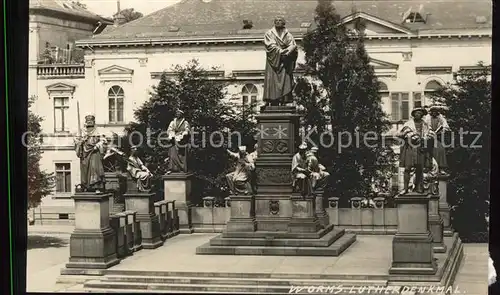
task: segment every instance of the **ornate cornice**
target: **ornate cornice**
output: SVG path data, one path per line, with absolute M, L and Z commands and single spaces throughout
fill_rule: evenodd
M 162 37 L 152 38 L 139 38 L 131 40 L 119 39 L 90 39 L 77 41 L 76 46 L 82 48 L 96 47 L 99 48 L 124 47 L 139 47 L 144 46 L 148 47 L 179 46 L 195 46 L 218 45 L 263 44 L 263 35 L 249 35 L 229 36 L 223 36 L 219 37 L 209 36 Z M 458 39 L 478 37 L 479 38 L 492 38 L 492 32 L 483 32 L 459 33 L 450 33 L 416 34 L 412 35 L 404 34 L 389 34 L 365 36 L 365 40 L 401 40 L 424 39 Z M 302 34 L 295 37 L 296 41 L 301 42 L 304 35 Z

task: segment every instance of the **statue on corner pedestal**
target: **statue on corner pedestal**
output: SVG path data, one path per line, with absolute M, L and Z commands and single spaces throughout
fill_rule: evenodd
M 244 194 L 242 195 L 254 194 L 254 187 L 252 183 L 253 174 L 255 170 L 254 160 L 252 155 L 248 154 L 245 146 L 240 146 L 238 154 L 230 151 L 231 150 L 227 150 L 228 154 L 233 158 L 237 160 L 236 169 L 232 172 L 226 175 L 226 177 L 230 192 L 231 195 Z
M 184 118 L 184 113 L 181 109 L 177 109 L 174 119 L 170 123 L 167 129 L 167 132 L 169 143 L 168 161 L 167 174 L 183 172 L 184 173 L 188 173 L 188 168 L 187 166 L 189 143 L 188 143 L 190 132 L 190 125 L 188 121 Z
M 445 134 L 451 130 L 445 118 L 441 113 L 445 107 L 440 105 L 434 105 L 430 106 L 428 115 L 426 115 L 424 119 L 431 129 L 435 134 L 434 139 L 433 137 L 432 154 L 433 158 L 437 161 L 439 168 L 439 175 L 447 175 L 445 169 L 448 169 L 446 154 L 446 150 L 444 146 Z
M 299 193 L 304 197 L 312 195 L 311 174 L 310 170 L 308 168 L 308 164 L 306 152 L 307 148 L 307 143 L 302 143 L 298 149 L 299 151 L 293 156 L 292 161 L 292 172 L 293 182 L 292 184 L 294 193 Z
M 313 191 L 323 191 L 327 184 L 327 180 L 330 175 L 326 170 L 326 167 L 319 163 L 317 156 L 318 147 L 312 147 L 310 151 L 307 154 L 307 165 L 310 172 L 311 184 Z
M 106 150 L 107 142 L 106 137 L 102 134 L 99 131 L 95 125 L 95 115 L 87 115 L 85 118 L 85 128 L 82 135 L 76 138 L 75 145 L 76 154 L 80 160 L 80 166 L 81 182 L 77 190 L 80 192 L 104 192 L 105 188 L 105 173 L 103 163 L 103 156 Z
M 293 102 L 292 92 L 294 88 L 295 84 L 293 77 L 293 71 L 294 71 L 298 55 L 297 46 L 293 36 L 285 27 L 286 22 L 283 17 L 276 17 L 274 21 L 274 27 L 265 33 L 264 40 L 266 55 L 266 62 L 263 99 L 267 105 L 282 105 Z
M 423 118 L 428 112 L 422 108 L 415 108 L 411 113 L 413 118 L 406 122 L 398 134 L 404 141 L 403 145 L 401 146 L 399 167 L 404 168 L 404 193 L 409 193 L 410 187 L 411 174 L 414 170 L 415 175 L 414 182 L 415 191 L 419 193 L 423 193 L 424 189 L 423 185 L 424 169 L 432 169 L 432 159 L 429 152 L 429 139 L 433 136 L 433 132 Z
M 134 145 L 131 149 L 131 153 L 127 161 L 127 170 L 130 174 L 133 179 L 137 182 L 137 187 L 138 191 L 143 192 L 151 192 L 151 179 L 153 175 L 138 156 L 138 147 Z

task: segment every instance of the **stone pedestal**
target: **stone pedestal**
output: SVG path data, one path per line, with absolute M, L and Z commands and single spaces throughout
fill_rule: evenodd
M 119 212 L 123 212 L 125 208 L 123 197 L 123 193 L 127 190 L 127 177 L 120 172 L 106 172 L 105 175 L 106 185 L 106 191 L 107 191 L 113 194 L 110 198 L 110 214 L 118 213 Z
M 158 219 L 155 214 L 154 201 L 154 193 L 131 192 L 124 195 L 126 208 L 129 211 L 136 211 L 136 219 L 140 224 L 142 239 L 142 247 L 145 249 L 154 249 L 163 245 L 163 240 L 162 242 L 160 227 Z
M 127 252 L 132 253 L 135 251 L 134 246 L 134 228 L 133 230 L 134 222 L 134 217 L 133 213 L 129 211 L 126 211 L 122 213 L 125 219 L 124 221 L 126 225 L 125 233 L 126 237 Z
M 444 242 L 443 220 L 439 214 L 439 207 L 440 195 L 430 195 L 429 206 L 429 228 L 433 238 L 433 248 L 435 253 L 446 253 L 446 246 Z
M 392 264 L 389 270 L 389 274 L 408 275 L 434 275 L 437 271 L 437 265 L 434 258 L 432 236 L 429 230 L 428 217 L 429 196 L 416 193 L 411 193 L 403 195 L 397 196 L 395 200 L 398 210 L 398 231 L 393 240 L 393 247 Z
M 109 210 L 109 200 L 110 194 L 102 193 L 76 193 L 73 197 L 75 205 L 75 228 L 70 238 L 70 254 L 69 263 L 66 264 L 66 269 L 106 269 L 119 263 L 116 251 L 116 236 L 109 223 L 110 219 Z M 62 273 L 65 274 L 64 268 Z
M 180 233 L 179 224 L 178 210 L 176 209 L 175 200 L 171 200 L 173 201 L 167 201 L 167 211 L 169 212 L 170 220 L 171 235 L 169 236 L 174 236 L 179 234 Z
M 316 202 L 315 206 L 316 216 L 322 228 L 325 228 L 330 224 L 329 217 L 324 207 L 324 191 L 316 191 L 315 194 L 315 202 Z
M 127 254 L 126 247 L 126 243 L 125 228 L 121 226 L 120 221 L 120 217 L 117 215 L 112 215 L 114 216 L 110 216 L 110 225 L 112 229 L 113 229 L 116 236 L 115 242 L 115 246 L 117 255 L 118 258 L 122 258 L 126 256 Z
M 256 229 L 256 224 L 254 212 L 254 197 L 249 195 L 238 195 L 234 196 L 231 196 L 230 219 L 227 223 L 226 227 L 225 232 L 254 232 Z
M 294 107 L 275 107 L 267 106 L 257 117 L 259 129 L 264 131 L 259 134 L 258 142 L 259 154 L 256 163 L 257 185 L 258 189 L 255 199 L 255 214 L 258 231 L 267 231 L 271 232 L 282 231 L 288 231 L 288 225 L 292 216 L 292 206 L 290 198 L 292 194 L 292 183 L 291 164 L 293 155 L 297 152 L 299 121 L 300 116 L 296 113 Z
M 298 136 L 299 124 L 299 116 L 295 111 L 295 107 L 285 107 L 281 106 L 271 107 L 267 106 L 257 117 L 260 132 L 258 140 L 259 153 L 256 161 L 257 191 L 254 197 L 248 196 L 231 196 L 231 217 L 223 234 L 212 239 L 207 243 L 196 248 L 197 254 L 240 255 L 338 256 L 356 240 L 355 234 L 347 233 L 343 230 L 336 230 L 330 224 L 326 214 L 321 215 L 322 221 L 326 226 L 322 227 L 316 215 L 316 211 L 323 213 L 322 204 L 316 208 L 317 196 L 310 196 L 306 198 L 293 195 L 291 166 L 293 157 L 300 143 Z
M 155 213 L 158 219 L 160 227 L 160 231 L 162 240 L 165 241 L 167 238 L 167 226 L 166 221 L 167 223 L 166 213 L 167 205 L 166 201 L 160 201 L 154 203 L 155 209 Z
M 312 196 L 303 197 L 299 195 L 292 195 L 291 199 L 292 205 L 292 217 L 288 225 L 288 231 L 292 233 L 313 233 L 319 231 L 322 227 L 319 222 L 316 216 L 316 197 Z
M 447 192 L 448 176 L 438 176 L 439 184 L 439 193 L 440 197 L 439 202 L 439 213 L 443 221 L 444 230 L 444 234 L 447 238 L 453 236 L 454 231 L 451 225 L 451 208 L 447 200 Z
M 140 224 L 141 223 L 137 221 L 137 212 L 133 211 L 125 211 L 126 214 L 128 219 L 128 224 L 129 222 L 132 226 L 133 240 L 133 246 L 132 248 L 134 252 L 142 249 L 142 234 Z
M 192 227 L 191 214 L 191 201 L 190 199 L 193 174 L 189 173 L 173 173 L 163 176 L 164 188 L 164 200 L 169 201 L 176 201 L 177 211 L 179 219 L 179 229 L 181 234 L 190 234 L 194 231 Z

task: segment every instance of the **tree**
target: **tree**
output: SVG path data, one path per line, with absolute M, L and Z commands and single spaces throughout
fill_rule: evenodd
M 31 108 L 35 101 L 35 97 L 30 97 L 28 101 L 28 131 L 24 141 L 27 146 L 28 162 L 28 208 L 32 208 L 37 207 L 40 203 L 42 198 L 52 193 L 54 186 L 54 175 L 41 170 L 39 162 L 43 152 L 40 148 L 40 138 L 42 118 L 34 114 Z
M 245 119 L 232 107 L 223 101 L 226 97 L 225 84 L 208 78 L 206 70 L 200 67 L 198 61 L 192 60 L 186 66 L 175 66 L 176 77 L 170 78 L 166 72 L 162 74 L 159 84 L 153 88 L 150 99 L 141 106 L 135 113 L 136 122 L 131 123 L 126 129 L 132 143 L 137 144 L 140 137 L 149 140 L 148 144 L 143 143 L 141 147 L 145 160 L 155 175 L 163 175 L 166 171 L 166 164 L 164 160 L 167 158 L 168 150 L 164 141 L 165 135 L 159 138 L 158 135 L 167 128 L 174 115 L 176 108 L 183 110 L 185 118 L 190 122 L 193 136 L 190 140 L 191 145 L 189 166 L 193 173 L 197 182 L 193 187 L 193 195 L 200 197 L 205 196 L 224 196 L 227 192 L 225 174 L 232 168 L 225 148 L 230 148 L 234 151 L 239 144 L 248 145 L 253 144 L 255 129 L 254 113 L 251 108 L 245 110 Z
M 444 114 L 453 133 L 447 139 L 446 145 L 451 146 L 447 150 L 448 162 L 450 175 L 448 193 L 448 201 L 452 207 L 453 226 L 460 233 L 463 238 L 474 239 L 475 234 L 487 232 L 487 227 L 485 216 L 489 211 L 489 195 L 491 132 L 491 88 L 490 75 L 491 67 L 479 63 L 480 70 L 473 72 L 462 70 L 455 74 L 454 82 L 446 85 L 433 94 L 433 98 L 438 102 L 446 105 L 447 109 Z
M 120 11 L 119 13 L 124 19 L 124 23 L 127 23 L 143 17 L 143 14 L 140 12 L 134 10 L 136 9 L 132 8 L 128 8 Z M 116 14 L 114 14 L 113 17 L 117 17 L 118 13 Z
M 356 196 L 364 196 L 371 192 L 372 181 L 380 177 L 388 178 L 392 170 L 394 154 L 387 144 L 382 144 L 382 136 L 391 125 L 381 107 L 381 98 L 379 94 L 379 85 L 373 69 L 369 64 L 369 58 L 365 49 L 363 36 L 364 26 L 363 22 L 356 22 L 355 28 L 351 30 L 340 24 L 341 18 L 334 8 L 331 0 L 319 0 L 315 13 L 316 27 L 305 35 L 302 46 L 305 53 L 305 63 L 303 67 L 312 84 L 317 85 L 297 96 L 303 100 L 304 93 L 308 97 L 309 105 L 305 106 L 307 124 L 324 129 L 324 118 L 331 127 L 330 133 L 336 141 L 330 148 L 331 140 L 327 139 L 319 147 L 322 159 L 329 167 L 331 175 L 330 185 L 333 194 L 345 199 Z M 363 143 L 365 136 L 376 139 Z M 324 109 L 323 104 L 327 105 L 325 115 L 318 108 Z M 317 117 L 321 115 L 322 119 L 318 121 Z M 318 86 L 321 90 L 313 90 Z M 356 138 L 360 139 L 357 145 Z M 349 138 L 353 141 L 350 145 Z

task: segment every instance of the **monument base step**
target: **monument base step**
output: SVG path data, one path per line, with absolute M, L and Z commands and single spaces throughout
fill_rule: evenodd
M 356 235 L 351 233 L 343 234 L 343 235 L 330 245 L 325 247 L 316 247 L 312 246 L 308 247 L 300 247 L 288 246 L 284 247 L 274 246 L 213 246 L 208 242 L 196 249 L 196 254 L 201 255 L 249 255 L 272 256 L 338 256 L 352 244 L 356 241 Z
M 223 238 L 231 238 L 254 239 L 266 239 L 270 238 L 277 239 L 320 239 L 328 233 L 332 231 L 334 227 L 332 224 L 327 226 L 327 227 L 316 232 L 308 233 L 293 233 L 282 231 L 275 232 L 267 231 L 243 232 L 223 232 L 222 235 Z
M 286 247 L 328 247 L 338 239 L 345 234 L 345 230 L 335 229 L 318 239 L 285 239 L 263 238 L 255 238 L 251 239 L 245 238 L 226 238 L 220 235 L 210 240 L 210 246 L 243 246 Z

